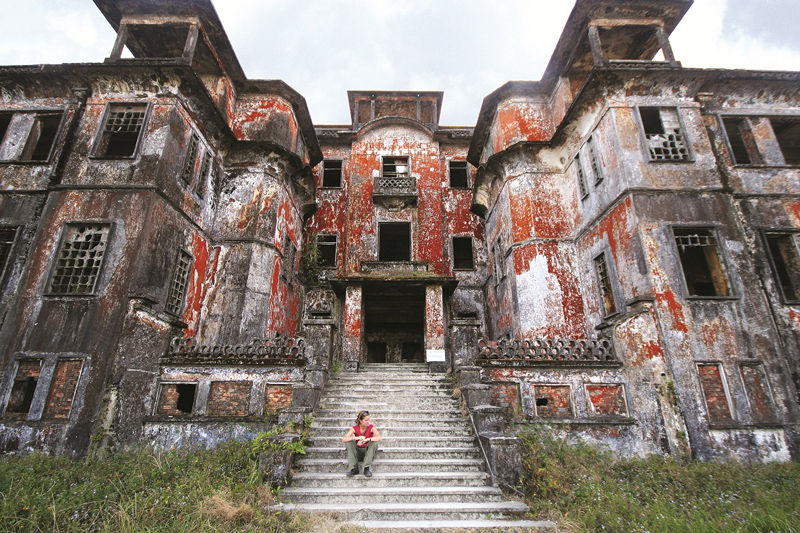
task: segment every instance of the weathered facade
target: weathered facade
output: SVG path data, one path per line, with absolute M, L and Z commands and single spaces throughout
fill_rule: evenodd
M 333 366 L 355 371 L 360 363 L 428 362 L 433 372 L 454 372 L 491 462 L 512 465 L 515 450 L 508 419 L 553 426 L 569 436 L 607 445 L 620 454 L 687 454 L 704 460 L 732 456 L 758 460 L 787 460 L 800 455 L 800 255 L 800 73 L 686 69 L 673 57 L 668 37 L 692 2 L 681 0 L 578 0 L 544 75 L 538 82 L 510 82 L 486 97 L 474 128 L 439 126 L 442 92 L 350 91 L 351 122 L 345 125 L 313 125 L 303 97 L 282 82 L 246 79 L 210 1 L 94 0 L 119 35 L 104 63 L 1 68 L 0 73 L 0 266 L 2 270 L 0 310 L 0 446 L 80 455 L 94 446 L 124 447 L 143 441 L 159 447 L 214 444 L 224 439 L 250 437 L 275 417 L 295 421 L 312 412 Z

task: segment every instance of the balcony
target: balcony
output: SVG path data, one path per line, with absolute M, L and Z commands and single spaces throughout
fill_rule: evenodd
M 416 205 L 418 194 L 415 178 L 410 176 L 398 176 L 391 175 L 375 177 L 373 185 L 373 199 L 375 203 L 385 206 L 388 210 L 399 210 L 412 205 Z

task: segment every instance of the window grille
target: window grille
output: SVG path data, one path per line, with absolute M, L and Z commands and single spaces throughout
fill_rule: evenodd
M 197 185 L 197 192 L 200 197 L 204 196 L 206 180 L 210 172 L 213 159 L 213 157 L 210 150 L 206 149 L 204 154 Z
M 190 138 L 184 165 L 181 176 L 185 183 L 189 183 L 191 182 L 194 172 L 196 164 L 196 160 L 199 147 L 199 138 L 193 132 Z
M 578 178 L 578 182 L 581 199 L 585 199 L 589 194 L 584 172 L 580 158 L 580 154 L 576 154 L 574 161 Z
M 603 178 L 602 168 L 593 138 L 588 139 L 588 145 L 590 154 L 592 169 L 594 175 L 595 185 L 601 182 Z
M 594 259 L 594 264 L 600 292 L 604 316 L 611 315 L 617 311 L 613 291 L 608 267 L 604 253 L 602 253 Z
M 15 241 L 17 230 L 15 227 L 0 227 L 0 282 L 2 281 L 6 269 L 11 260 L 11 252 Z
M 189 278 L 191 269 L 192 259 L 188 252 L 180 251 L 174 274 L 166 307 L 167 311 L 175 315 L 181 315 L 182 313 L 188 288 Z
M 143 128 L 146 112 L 146 105 L 119 105 L 115 104 L 110 106 L 95 153 L 96 156 L 105 157 L 129 157 L 134 155 L 137 147 L 140 134 Z
M 656 161 L 689 160 L 689 150 L 682 131 L 676 108 L 640 108 L 640 114 L 644 128 L 650 159 Z
M 110 229 L 110 224 L 70 224 L 65 226 L 63 237 L 49 291 L 53 294 L 77 295 L 94 293 L 105 253 Z
M 707 228 L 675 228 L 674 233 L 689 296 L 730 296 L 726 278 L 719 253 L 717 241 L 712 229 Z

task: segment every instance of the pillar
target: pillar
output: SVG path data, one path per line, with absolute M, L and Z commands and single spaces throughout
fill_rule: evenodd
M 355 371 L 358 367 L 358 362 L 362 360 L 363 356 L 362 352 L 363 340 L 363 304 L 362 299 L 363 291 L 361 285 L 348 285 L 345 292 L 344 313 L 344 323 L 342 339 L 342 356 L 344 369 L 348 371 Z
M 431 372 L 445 372 L 447 369 L 447 363 L 445 353 L 445 341 L 443 287 L 440 285 L 426 285 L 425 304 L 425 347 L 426 361 L 430 364 Z

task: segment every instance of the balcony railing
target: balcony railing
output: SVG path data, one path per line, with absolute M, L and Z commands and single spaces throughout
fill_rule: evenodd
M 382 203 L 389 207 L 402 207 L 415 204 L 418 196 L 418 192 L 415 178 L 410 176 L 399 176 L 380 176 L 374 178 L 373 189 L 373 198 L 376 203 Z

